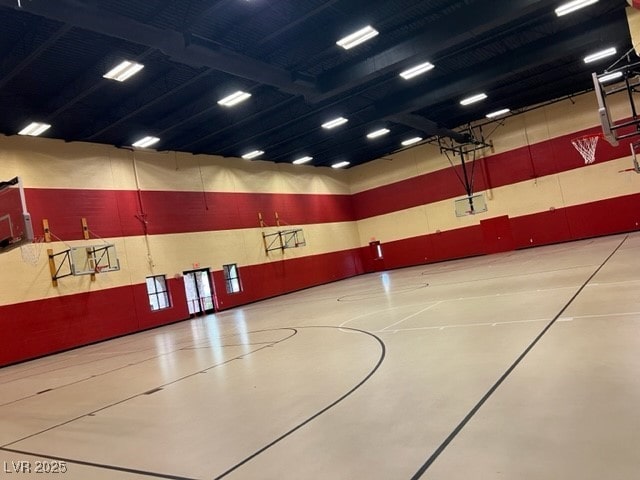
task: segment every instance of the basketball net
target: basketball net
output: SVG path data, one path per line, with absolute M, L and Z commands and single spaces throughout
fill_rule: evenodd
M 38 264 L 40 256 L 42 249 L 44 239 L 41 237 L 36 239 L 31 243 L 20 246 L 22 259 L 23 262 L 30 265 L 35 266 Z
M 583 157 L 585 164 L 592 164 L 595 159 L 595 154 L 597 145 L 600 135 L 596 135 L 594 136 L 586 136 L 574 139 L 571 140 L 572 144 L 581 155 Z

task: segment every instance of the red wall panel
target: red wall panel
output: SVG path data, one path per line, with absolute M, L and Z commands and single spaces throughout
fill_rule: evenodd
M 573 206 L 566 209 L 567 218 L 573 238 L 585 238 L 622 232 L 637 230 L 640 224 L 640 194 L 634 194 L 581 205 Z
M 242 292 L 231 294 L 226 293 L 223 271 L 214 271 L 213 275 L 217 301 L 217 309 L 222 310 L 290 292 L 354 276 L 363 273 L 362 262 L 359 249 L 354 249 L 294 259 L 277 259 L 264 264 L 240 267 L 239 272 L 242 285 Z
M 570 240 L 572 237 L 567 218 L 566 209 L 556 209 L 513 218 L 510 219 L 511 227 L 516 248 L 524 248 L 541 245 L 564 242 Z
M 0 366 L 60 351 L 188 318 L 184 290 L 180 281 L 169 279 L 168 284 L 174 300 L 172 308 L 156 312 L 150 311 L 145 284 L 114 288 L 11 305 L 0 306 Z
M 276 225 L 274 211 L 278 213 L 284 224 L 297 225 L 350 221 L 355 220 L 350 195 L 223 193 L 211 192 L 179 192 L 92 190 L 36 189 L 26 189 L 27 204 L 38 236 L 42 234 L 41 220 L 45 218 L 49 220 L 51 231 L 63 240 L 82 239 L 81 218 L 87 218 L 90 230 L 100 237 L 114 237 L 142 235 L 144 231 L 142 220 L 146 220 L 149 234 L 160 234 L 223 230 L 259 227 L 258 212 L 262 212 L 267 225 Z
M 515 249 L 515 245 L 510 220 L 508 216 L 501 216 L 479 221 L 483 235 L 484 247 L 484 253 L 489 254 L 510 251 Z

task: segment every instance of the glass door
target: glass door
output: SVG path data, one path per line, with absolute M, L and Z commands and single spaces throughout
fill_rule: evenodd
M 190 315 L 197 315 L 205 313 L 210 313 L 214 311 L 213 293 L 209 269 L 202 269 L 183 272 L 184 276 L 184 283 L 189 312 Z

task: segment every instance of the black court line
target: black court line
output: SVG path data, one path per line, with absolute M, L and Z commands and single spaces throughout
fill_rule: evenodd
M 174 354 L 181 351 L 185 351 L 212 348 L 211 342 L 207 345 L 190 347 L 179 347 L 174 350 L 142 359 L 137 361 L 95 374 L 70 382 L 63 384 L 32 394 L 15 399 L 4 403 L 0 403 L 0 407 L 11 405 L 37 396 L 41 394 L 79 384 L 103 376 L 148 362 L 156 359 Z M 283 340 L 274 340 L 269 342 L 259 342 L 247 344 L 233 345 L 219 345 L 218 347 L 222 348 L 232 346 L 253 346 L 270 344 L 271 345 L 278 343 Z M 241 335 L 236 333 L 219 336 L 220 339 Z M 100 361 L 98 360 L 93 360 L 88 362 L 72 365 L 74 367 Z M 33 375 L 30 375 L 24 378 L 28 378 L 39 375 L 43 375 L 51 372 L 49 371 Z M 105 358 L 109 359 L 118 357 L 114 355 Z M 70 367 L 66 366 L 54 370 L 60 370 Z M 141 350 L 141 351 L 154 350 L 151 348 Z M 247 333 L 259 333 L 259 331 Z M 5 384 L 12 383 L 11 382 L 4 382 Z M 289 339 L 287 336 L 284 340 Z M 0 385 L 4 383 L 0 382 Z M 24 379 L 21 377 L 20 380 Z
M 382 364 L 386 355 L 386 346 L 383 340 L 374 334 L 366 331 L 348 327 L 330 326 L 306 326 L 304 327 L 294 327 L 297 329 L 331 329 L 346 330 L 367 335 L 375 339 L 380 346 L 381 350 L 380 356 L 376 364 L 368 374 L 357 384 L 351 389 L 336 400 L 285 433 L 268 444 L 258 450 L 224 472 L 215 477 L 214 480 L 219 480 L 225 477 L 267 450 L 308 424 L 315 419 L 340 403 L 364 385 L 376 372 Z
M 176 480 L 198 480 L 193 478 L 136 469 L 107 464 L 96 463 L 43 454 L 32 452 L 2 447 L 0 447 L 0 451 L 4 451 L 15 454 L 26 455 L 54 460 L 79 465 L 115 471 L 152 477 Z
M 449 435 L 416 472 L 411 478 L 411 480 L 419 480 L 428 469 L 473 417 L 490 397 L 522 361 L 526 356 L 555 323 L 596 275 L 622 246 L 628 238 L 627 234 L 619 244 L 582 285 L 557 314 L 536 337 L 529 345 L 468 413 Z
M 253 354 L 277 344 L 285 341 L 293 337 L 299 332 L 294 328 L 277 328 L 279 329 L 259 330 L 247 333 L 250 334 L 268 331 L 287 330 L 293 332 L 290 335 L 272 343 L 272 344 L 263 346 L 249 352 L 244 353 L 217 364 L 212 365 L 206 368 L 179 378 L 156 387 L 160 389 L 177 383 L 213 369 L 227 364 L 233 361 L 241 359 L 249 355 Z M 146 395 L 148 391 L 132 395 L 128 397 L 99 408 L 93 411 L 89 412 L 34 433 L 0 446 L 0 449 L 16 444 L 28 439 L 42 434 L 60 427 L 74 422 L 87 416 L 93 416 L 97 413 L 127 402 L 133 399 Z

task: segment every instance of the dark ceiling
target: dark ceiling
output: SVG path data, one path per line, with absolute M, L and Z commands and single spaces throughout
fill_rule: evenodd
M 11 136 L 33 120 L 52 124 L 45 137 L 128 146 L 144 134 L 162 139 L 152 148 L 237 157 L 256 148 L 265 152 L 260 159 L 286 163 L 305 155 L 313 156 L 312 164 L 320 166 L 347 159 L 354 166 L 399 150 L 401 141 L 411 137 L 451 136 L 460 139 L 457 128 L 500 108 L 518 109 L 592 88 L 590 71 L 604 71 L 616 58 L 585 66 L 583 56 L 605 47 L 616 46 L 619 56 L 631 47 L 624 0 L 604 0 L 569 15 L 557 17 L 553 11 L 563 0 L 112 0 L 0 0 L 0 132 Z M 103 74 L 125 58 L 146 65 L 140 73 L 122 83 L 101 78 Z M 337 47 L 336 40 L 366 25 L 372 25 L 380 35 L 350 50 Z M 238 89 L 252 93 L 251 99 L 232 108 L 221 107 L 216 101 Z M 436 67 L 420 77 L 405 81 L 398 74 L 403 70 L 428 60 Z M 480 91 L 489 95 L 484 101 L 463 108 L 458 100 Z M 331 131 L 320 125 L 336 116 L 348 117 L 348 123 Z M 366 134 L 383 126 L 392 132 L 371 141 Z

